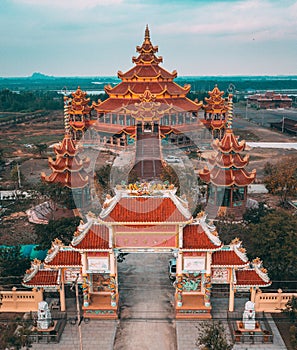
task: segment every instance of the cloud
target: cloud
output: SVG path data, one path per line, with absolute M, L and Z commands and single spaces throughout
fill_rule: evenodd
M 76 11 L 77 10 L 89 9 L 94 8 L 98 6 L 109 6 L 116 5 L 122 3 L 122 0 L 13 0 L 15 3 L 33 6 L 39 7 L 62 8 L 68 9 Z
M 285 0 L 281 3 L 269 0 L 249 0 L 245 1 L 206 3 L 202 6 L 191 9 L 191 16 L 185 17 L 185 12 L 178 17 L 189 18 L 187 22 L 180 22 L 179 20 L 167 23 L 161 24 L 159 28 L 162 33 L 195 34 L 204 35 L 208 37 L 216 36 L 218 37 L 231 36 L 235 39 L 243 40 L 249 39 L 253 36 L 260 40 L 270 40 L 284 38 L 291 36 L 297 37 L 297 28 L 296 24 L 297 10 L 297 3 Z M 186 9 L 187 14 L 190 9 Z

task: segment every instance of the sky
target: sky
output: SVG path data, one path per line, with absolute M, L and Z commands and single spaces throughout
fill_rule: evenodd
M 179 76 L 207 76 L 250 75 L 297 75 L 297 0 L 155 0 L 0 0 L 0 76 L 29 76 L 34 72 L 57 76 L 115 76 L 119 70 L 125 72 L 133 66 L 131 59 L 137 54 L 135 47 L 143 42 L 145 26 L 149 25 L 152 43 L 160 48 L 158 54 L 163 57 L 163 67 L 170 71 L 177 70 Z

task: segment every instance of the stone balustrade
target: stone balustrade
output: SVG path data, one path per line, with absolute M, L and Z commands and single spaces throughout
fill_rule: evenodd
M 255 309 L 258 313 L 259 311 L 270 312 L 281 312 L 282 309 L 285 309 L 286 304 L 292 297 L 293 296 L 297 297 L 297 293 L 283 293 L 281 289 L 279 289 L 278 292 L 272 293 L 262 293 L 260 290 L 255 296 Z
M 16 287 L 13 287 L 11 291 L 0 291 L 0 297 L 1 301 L 0 308 L 0 312 L 23 312 L 38 311 L 38 303 L 43 300 L 43 291 L 41 290 L 34 289 L 31 291 L 18 291 Z

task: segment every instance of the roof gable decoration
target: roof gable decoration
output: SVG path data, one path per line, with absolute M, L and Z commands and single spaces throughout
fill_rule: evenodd
M 58 253 L 63 246 L 63 245 L 62 241 L 57 238 L 52 242 L 52 245 L 50 249 L 48 251 L 46 258 L 44 260 L 45 263 L 47 263 L 51 262 Z
M 168 191 L 169 198 L 171 199 L 176 206 L 177 208 L 184 217 L 190 220 L 192 217 L 192 215 L 188 208 L 188 202 L 174 194 L 176 193 L 172 191 Z
M 111 197 L 108 193 L 105 200 L 103 204 L 102 210 L 99 215 L 101 219 L 103 219 L 107 217 L 111 212 L 122 197 L 122 193 L 119 191 L 117 191 L 115 196 L 113 197 Z
M 231 250 L 232 250 L 236 253 L 239 258 L 245 262 L 248 262 L 248 258 L 246 254 L 246 249 L 242 247 L 242 241 L 238 238 L 236 238 L 232 240 L 229 246 L 230 246 Z
M 71 244 L 74 246 L 80 243 L 83 239 L 95 221 L 96 219 L 95 215 L 93 213 L 89 212 L 86 216 L 87 221 L 85 224 L 81 219 L 80 223 L 75 232 Z
M 30 269 L 26 270 L 26 272 L 23 279 L 23 283 L 24 281 L 25 283 L 31 280 L 38 272 L 41 266 L 41 261 L 39 259 L 35 258 L 31 263 L 31 265 Z
M 219 238 L 215 225 L 213 225 L 210 221 L 209 225 L 207 222 L 206 224 L 207 214 L 205 214 L 205 212 L 201 211 L 197 216 L 195 220 L 196 221 L 192 223 L 195 224 L 200 225 L 212 243 L 217 246 L 221 246 L 222 244 L 221 240 Z
M 263 266 L 263 263 L 261 259 L 257 257 L 257 258 L 253 259 L 251 264 L 255 270 L 255 271 L 258 275 L 264 282 L 269 283 L 270 281 L 270 279 L 267 273 L 267 268 L 266 270 Z

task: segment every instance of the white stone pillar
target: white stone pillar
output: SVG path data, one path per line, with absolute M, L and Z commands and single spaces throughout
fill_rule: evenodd
M 206 274 L 210 275 L 211 273 L 211 266 L 212 258 L 212 254 L 211 252 L 207 252 L 206 257 Z
M 176 273 L 177 275 L 181 275 L 182 273 L 183 268 L 182 264 L 183 266 L 183 261 L 182 252 L 178 251 L 178 253 L 176 265 Z
M 231 275 L 229 289 L 229 311 L 232 312 L 234 311 L 234 287 L 233 274 L 233 270 L 231 270 Z
M 255 303 L 256 293 L 256 287 L 251 287 L 250 290 L 251 295 L 250 300 L 254 303 Z
M 178 237 L 179 241 L 179 248 L 183 248 L 183 226 L 181 225 L 179 225 Z
M 115 275 L 115 256 L 113 250 L 110 253 L 109 257 L 110 269 L 110 273 L 111 275 Z
M 84 253 L 81 253 L 81 257 L 82 269 L 82 274 L 83 276 L 87 274 L 87 259 L 86 252 L 82 252 Z

